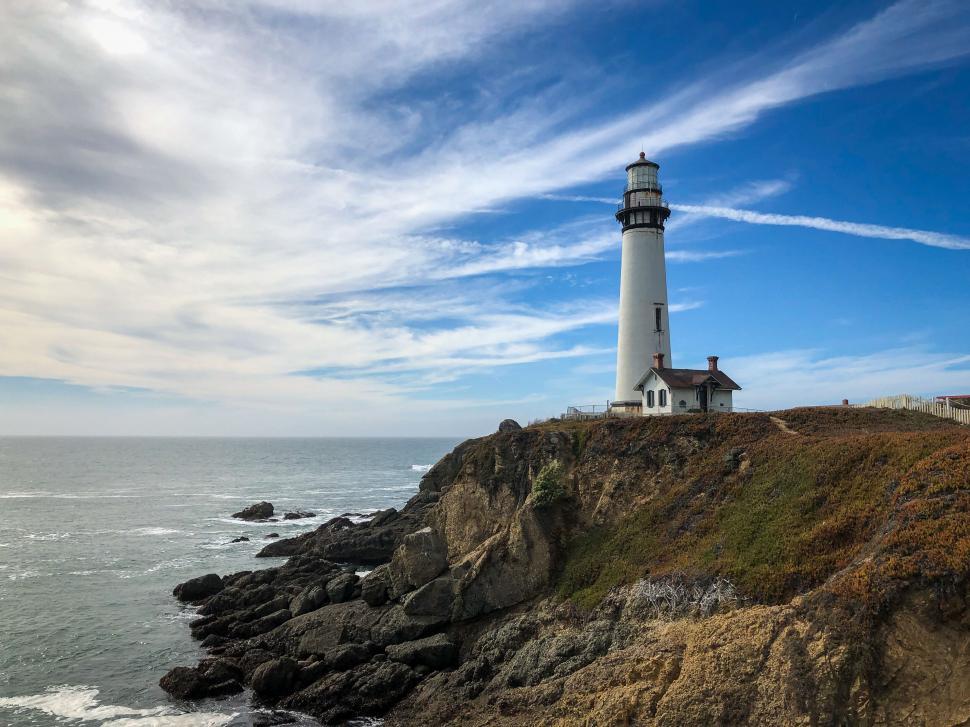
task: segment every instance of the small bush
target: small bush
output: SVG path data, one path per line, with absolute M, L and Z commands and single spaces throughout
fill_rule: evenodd
M 534 505 L 539 508 L 547 507 L 565 498 L 566 492 L 562 484 L 563 474 L 563 466 L 557 459 L 544 465 L 533 481 L 532 493 Z
M 633 585 L 627 606 L 631 611 L 641 617 L 663 620 L 670 620 L 684 616 L 700 617 L 705 618 L 722 611 L 729 610 L 737 606 L 739 599 L 734 585 L 726 578 L 715 578 L 708 583 L 692 582 L 675 576 L 655 580 L 641 579 Z

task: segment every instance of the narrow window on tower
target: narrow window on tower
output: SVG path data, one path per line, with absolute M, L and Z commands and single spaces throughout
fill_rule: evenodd
M 661 307 L 655 307 L 655 332 L 660 332 L 662 329 L 662 311 Z

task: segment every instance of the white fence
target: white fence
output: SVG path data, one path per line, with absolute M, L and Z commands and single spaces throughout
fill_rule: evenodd
M 909 395 L 900 395 L 874 399 L 866 403 L 854 405 L 860 407 L 870 407 L 896 409 L 908 409 L 930 414 L 941 417 L 952 419 L 963 424 L 970 425 L 970 409 L 960 407 L 953 405 L 948 401 L 942 402 Z

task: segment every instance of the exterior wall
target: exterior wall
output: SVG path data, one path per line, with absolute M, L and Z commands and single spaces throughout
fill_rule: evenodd
M 664 253 L 664 230 L 649 228 L 632 228 L 622 233 L 622 247 L 618 345 L 615 401 L 639 400 L 642 395 L 633 388 L 646 369 L 650 367 L 654 353 L 659 352 L 665 354 L 665 364 L 672 367 Z M 660 303 L 662 335 L 655 332 L 655 305 Z
M 669 389 L 667 385 L 651 373 L 644 385 L 643 392 L 636 392 L 642 396 L 642 414 L 645 416 L 668 415 L 674 412 L 675 401 L 673 397 L 678 390 L 674 389 Z M 667 400 L 664 406 L 660 406 L 660 390 L 667 391 Z M 652 391 L 654 396 L 654 407 L 647 407 L 648 398 L 647 392 Z
M 713 394 L 712 399 L 711 410 L 731 410 L 733 406 L 733 392 L 730 390 L 717 389 Z
M 697 394 L 696 389 L 674 389 L 672 393 L 672 411 L 675 413 L 685 413 L 698 408 Z

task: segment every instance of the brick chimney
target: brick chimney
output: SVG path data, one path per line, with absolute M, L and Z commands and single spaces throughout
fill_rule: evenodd
M 660 370 L 664 369 L 664 354 L 659 352 L 653 354 L 653 364 L 654 368 Z
M 712 372 L 718 371 L 718 356 L 714 355 L 707 357 L 708 365 L 708 370 Z

